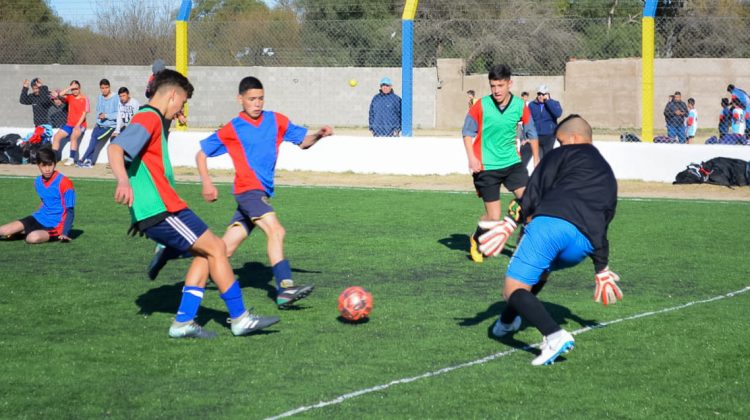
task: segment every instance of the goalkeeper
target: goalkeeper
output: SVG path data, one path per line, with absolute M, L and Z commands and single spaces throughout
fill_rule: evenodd
M 591 126 L 580 116 L 573 114 L 562 121 L 555 134 L 562 147 L 552 150 L 541 162 L 530 178 L 521 201 L 521 211 L 516 221 L 510 217 L 498 222 L 482 222 L 484 228 L 490 230 L 480 237 L 480 250 L 487 256 L 497 255 L 520 221 L 525 222 L 525 233 L 507 267 L 503 291 L 507 306 L 493 327 L 492 334 L 499 337 L 519 330 L 522 316 L 544 335 L 540 356 L 533 360 L 532 365 L 552 364 L 558 356 L 572 349 L 574 344 L 573 336 L 558 325 L 535 295 L 543 288 L 550 272 L 576 265 L 588 256 L 592 258 L 595 270 L 595 301 L 608 305 L 623 297 L 616 283 L 620 278 L 608 268 L 609 245 L 607 238 L 608 227 L 614 216 L 617 202 L 617 185 L 612 169 L 593 145 Z

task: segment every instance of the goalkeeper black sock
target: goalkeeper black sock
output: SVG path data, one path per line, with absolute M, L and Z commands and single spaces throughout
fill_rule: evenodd
M 505 324 L 511 324 L 515 318 L 519 313 L 513 306 L 508 303 L 502 313 L 501 312 L 500 321 Z M 547 280 L 541 280 L 532 287 L 531 292 L 535 297 L 541 291 L 546 284 Z
M 478 241 L 479 237 L 480 236 L 485 233 L 488 232 L 488 229 L 486 229 L 482 228 L 477 225 L 477 227 L 473 236 L 476 241 Z
M 561 330 L 561 327 L 557 324 L 538 299 L 529 291 L 522 289 L 517 289 L 510 297 L 508 302 L 519 314 L 540 331 L 542 335 L 547 336 Z

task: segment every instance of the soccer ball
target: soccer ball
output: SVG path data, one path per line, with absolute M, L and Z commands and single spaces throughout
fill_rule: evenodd
M 338 310 L 343 318 L 350 321 L 358 321 L 368 317 L 373 307 L 373 299 L 371 294 L 361 287 L 357 286 L 353 286 L 344 290 L 340 295 L 338 299 Z

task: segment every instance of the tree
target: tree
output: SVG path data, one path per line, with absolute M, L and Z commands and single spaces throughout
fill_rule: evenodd
M 43 0 L 7 0 L 0 3 L 0 31 L 3 35 L 0 39 L 0 62 L 9 63 L 27 63 L 32 64 L 55 63 L 68 63 L 72 53 L 67 39 L 68 29 Z

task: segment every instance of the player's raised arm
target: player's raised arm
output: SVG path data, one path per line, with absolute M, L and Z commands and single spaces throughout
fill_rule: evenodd
M 218 200 L 218 191 L 213 184 L 208 170 L 207 161 L 207 157 L 203 150 L 199 150 L 196 155 L 196 163 L 202 185 L 202 195 L 207 202 L 212 202 Z
M 299 146 L 302 149 L 306 149 L 311 147 L 321 139 L 325 137 L 333 135 L 333 129 L 329 126 L 325 126 L 321 128 L 316 132 L 312 134 L 306 135 L 303 141 Z
M 117 183 L 115 193 L 115 201 L 120 204 L 127 205 L 128 207 L 132 206 L 133 200 L 133 193 L 125 166 L 125 158 L 123 148 L 117 144 L 110 144 L 108 147 L 108 160 L 112 171 Z

